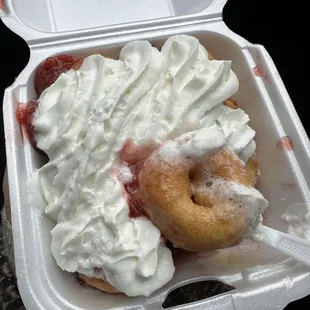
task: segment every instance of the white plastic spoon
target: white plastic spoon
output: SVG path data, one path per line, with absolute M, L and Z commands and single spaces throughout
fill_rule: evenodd
M 306 240 L 279 231 L 265 226 L 261 224 L 259 224 L 251 236 L 254 241 L 264 244 L 268 245 L 280 251 L 290 257 L 304 264 L 310 268 L 310 242 Z

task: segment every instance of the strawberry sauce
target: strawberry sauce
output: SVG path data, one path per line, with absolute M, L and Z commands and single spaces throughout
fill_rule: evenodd
M 16 118 L 20 126 L 24 126 L 27 137 L 32 145 L 38 152 L 42 153 L 42 151 L 37 148 L 37 142 L 35 138 L 34 131 L 34 127 L 32 124 L 33 119 L 33 115 L 36 110 L 38 106 L 38 102 L 36 100 L 32 100 L 27 103 L 20 103 L 17 108 L 16 111 Z
M 144 209 L 143 203 L 139 197 L 138 192 L 139 185 L 138 176 L 141 169 L 143 165 L 143 161 L 134 165 L 128 166 L 131 171 L 132 175 L 132 179 L 131 183 L 123 184 L 126 194 L 127 202 L 129 206 L 129 211 L 130 209 L 129 216 L 131 218 L 136 218 L 142 216 L 148 217 L 148 215 L 145 208 Z
M 148 217 L 146 210 L 143 206 L 141 199 L 139 198 L 138 191 L 139 183 L 138 176 L 140 171 L 143 166 L 144 162 L 156 149 L 160 147 L 160 144 L 156 143 L 155 141 L 151 141 L 141 145 L 136 145 L 133 141 L 129 139 L 125 143 L 121 151 L 120 155 L 121 167 L 127 167 L 130 169 L 132 177 L 130 182 L 123 182 L 123 181 L 120 175 L 120 169 L 117 173 L 117 176 L 123 184 L 124 190 L 124 195 L 126 199 L 129 206 L 130 211 L 129 216 L 133 218 L 144 216 Z

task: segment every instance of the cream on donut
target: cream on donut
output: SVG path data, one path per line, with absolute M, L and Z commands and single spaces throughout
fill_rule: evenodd
M 147 211 L 148 216 L 166 238 L 178 247 L 191 251 L 203 252 L 231 246 L 241 241 L 252 228 L 255 223 L 259 223 L 261 214 L 267 206 L 267 202 L 261 194 L 253 186 L 253 181 L 252 173 L 238 157 L 226 147 L 227 143 L 224 133 L 218 126 L 214 126 L 185 134 L 171 141 L 166 142 L 159 150 L 154 152 L 144 163 L 139 175 L 139 194 Z
M 59 267 L 69 272 L 78 273 L 83 281 L 102 290 L 110 292 L 122 292 L 130 296 L 148 296 L 171 280 L 175 270 L 170 249 L 165 244 L 165 237 L 186 249 L 201 251 L 228 246 L 241 239 L 265 207 L 266 202 L 253 187 L 258 173 L 254 141 L 255 131 L 248 126 L 249 117 L 229 99 L 238 89 L 238 80 L 231 68 L 231 61 L 210 60 L 206 50 L 193 36 L 179 35 L 167 39 L 160 52 L 147 41 L 136 41 L 126 44 L 121 51 L 119 60 L 109 59 L 97 54 L 88 56 L 77 70 L 69 70 L 59 75 L 55 82 L 43 91 L 38 100 L 38 107 L 32 116 L 38 148 L 48 155 L 49 162 L 34 172 L 35 192 L 41 194 L 45 213 L 56 223 L 51 232 L 51 252 Z M 135 146 L 147 145 L 150 157 L 141 165 L 139 194 L 152 221 L 144 216 L 132 216 L 125 183 L 133 180 L 134 176 L 129 168 L 136 161 L 132 156 L 121 162 L 122 151 L 130 139 Z M 221 238 L 210 237 L 222 220 L 231 224 L 238 215 L 238 221 L 230 227 L 231 231 L 225 235 L 226 223 L 221 230 Z M 213 158 L 218 163 L 230 163 L 239 176 L 233 175 L 212 163 Z M 200 218 L 192 232 L 188 232 L 189 222 L 204 214 L 206 228 Z M 232 211 L 231 218 L 220 214 L 221 198 L 226 209 Z M 164 184 L 164 174 L 171 183 L 171 192 L 160 186 Z M 213 209 L 207 212 L 208 199 L 214 204 Z M 204 184 L 212 179 L 212 186 L 206 188 Z M 155 185 L 160 187 L 164 196 L 160 196 Z M 178 193 L 182 194 L 188 203 L 182 202 Z M 207 168 L 210 173 L 205 175 L 199 174 Z M 171 170 L 164 170 L 162 164 L 170 166 Z M 209 224 L 214 216 L 213 230 Z M 153 148 L 162 146 L 152 154 Z M 178 231 L 174 233 L 172 221 Z M 185 160 L 184 153 L 192 158 Z M 223 192 L 223 184 L 229 188 Z M 186 225 L 186 215 L 189 221 Z

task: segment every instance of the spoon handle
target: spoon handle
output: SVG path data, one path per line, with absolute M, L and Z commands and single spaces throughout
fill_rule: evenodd
M 265 226 L 260 224 L 253 233 L 252 238 L 254 241 L 268 245 L 278 250 L 292 258 L 304 264 L 310 268 L 310 242 L 306 240 L 293 236 Z

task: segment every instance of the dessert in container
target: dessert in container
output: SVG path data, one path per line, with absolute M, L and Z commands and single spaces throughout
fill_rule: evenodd
M 250 117 L 250 125 L 256 132 L 257 155 L 260 165 L 260 175 L 257 187 L 270 203 L 264 215 L 264 225 L 308 239 L 307 215 L 310 197 L 309 186 L 310 167 L 309 162 L 309 141 L 275 66 L 264 47 L 252 44 L 230 30 L 222 21 L 222 10 L 227 0 L 186 1 L 178 0 L 143 0 L 110 2 L 90 0 L 86 2 L 69 1 L 7 0 L 0 12 L 3 22 L 27 42 L 30 49 L 30 61 L 11 87 L 6 89 L 4 99 L 4 121 L 16 268 L 19 289 L 26 309 L 160 309 L 169 292 L 186 284 L 206 280 L 218 280 L 235 288 L 229 292 L 196 302 L 178 306 L 172 309 L 282 309 L 291 301 L 301 298 L 310 293 L 310 269 L 269 247 L 247 240 L 237 246 L 210 254 L 193 256 L 175 261 L 176 271 L 171 281 L 148 297 L 128 297 L 124 295 L 110 295 L 80 285 L 74 275 L 62 271 L 56 264 L 50 252 L 50 231 L 54 224 L 40 213 L 40 208 L 29 194 L 29 184 L 33 170 L 43 165 L 43 159 L 31 146 L 25 133 L 16 120 L 16 109 L 19 103 L 25 103 L 37 96 L 34 87 L 34 71 L 46 57 L 65 53 L 80 56 L 98 53 L 118 60 L 120 49 L 128 42 L 135 40 L 146 40 L 159 49 L 171 35 L 184 34 L 195 36 L 216 59 L 232 60 L 232 68 L 239 80 L 239 91 L 232 97 Z

